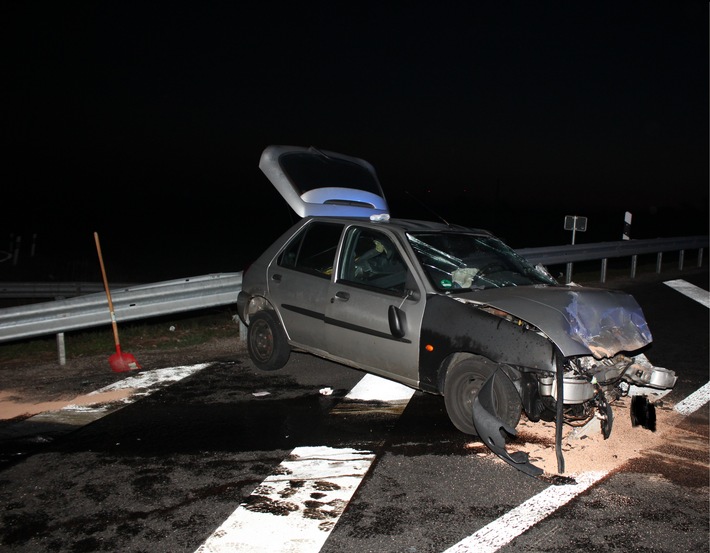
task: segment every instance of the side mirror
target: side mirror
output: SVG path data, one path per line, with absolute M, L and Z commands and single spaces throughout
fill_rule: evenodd
M 394 305 L 390 305 L 388 311 L 388 317 L 391 334 L 396 338 L 401 338 L 405 335 L 406 321 L 406 313 Z

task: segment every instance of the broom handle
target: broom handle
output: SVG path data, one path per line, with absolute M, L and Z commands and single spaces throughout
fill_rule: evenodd
M 101 250 L 98 233 L 94 231 L 94 236 L 98 254 L 104 285 L 108 301 L 115 344 L 118 352 L 120 353 L 120 346 L 118 332 L 114 310 L 106 273 Z

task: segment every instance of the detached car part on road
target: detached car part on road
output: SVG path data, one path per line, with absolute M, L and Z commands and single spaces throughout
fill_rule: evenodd
M 564 471 L 561 443 L 563 423 L 581 425 L 597 416 L 605 438 L 612 432 L 612 402 L 631 391 L 672 389 L 677 379 L 672 371 L 650 365 L 643 356 L 633 357 L 653 341 L 641 308 L 632 296 L 623 292 L 559 284 L 543 267 L 532 265 L 488 231 L 437 222 L 391 218 L 375 169 L 365 160 L 313 148 L 269 145 L 263 153 L 259 167 L 302 219 L 283 235 L 245 271 L 238 306 L 239 316 L 248 328 L 247 344 L 251 359 L 258 368 L 271 371 L 284 366 L 292 347 L 396 381 L 418 390 L 443 396 L 448 416 L 459 431 L 480 437 L 498 456 L 530 476 L 542 473 L 522 453 L 508 455 L 504 442 L 512 436 L 523 412 L 530 421 L 556 420 L 556 444 L 559 473 Z M 640 411 L 647 413 L 654 407 L 641 393 Z

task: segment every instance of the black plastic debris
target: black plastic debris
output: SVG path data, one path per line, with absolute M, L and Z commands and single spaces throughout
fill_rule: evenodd
M 522 472 L 531 476 L 536 477 L 542 474 L 543 470 L 531 464 L 527 453 L 521 452 L 508 453 L 505 447 L 507 434 L 515 438 L 517 432 L 493 414 L 493 382 L 496 377 L 507 378 L 505 374 L 496 371 L 486 381 L 475 398 L 473 405 L 473 423 L 480 438 L 490 450 L 503 460 Z
M 631 417 L 632 427 L 640 426 L 639 425 L 653 432 L 656 430 L 656 418 L 655 405 L 649 401 L 646 396 L 639 395 L 632 397 L 630 413 Z

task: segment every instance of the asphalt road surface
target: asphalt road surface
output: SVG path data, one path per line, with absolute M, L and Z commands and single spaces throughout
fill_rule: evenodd
M 7 552 L 173 552 L 280 551 L 333 553 L 394 552 L 610 552 L 614 551 L 667 552 L 707 551 L 709 527 L 708 492 L 708 307 L 661 282 L 629 284 L 628 289 L 642 305 L 655 339 L 648 356 L 654 364 L 675 370 L 680 377 L 675 389 L 659 403 L 659 427 L 654 434 L 641 428 L 626 448 L 634 451 L 595 465 L 592 449 L 578 444 L 564 475 L 546 471 L 544 478 L 527 477 L 496 458 L 482 444 L 458 432 L 447 419 L 442 398 L 409 390 L 306 354 L 295 353 L 284 370 L 260 373 L 243 355 L 222 362 L 133 373 L 103 392 L 104 403 L 41 414 L 4 429 L 0 446 L 0 550 Z M 707 272 L 688 278 L 708 296 Z M 588 438 L 594 448 L 613 445 L 614 432 L 608 443 Z M 554 448 L 554 436 L 537 444 L 541 450 Z

